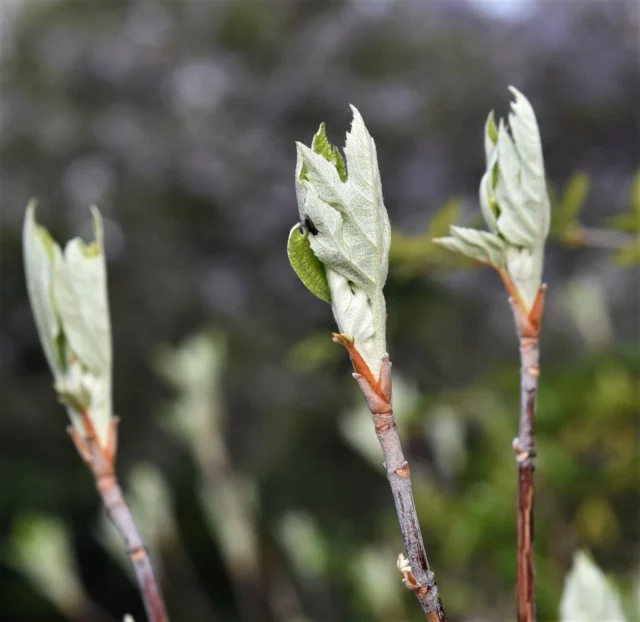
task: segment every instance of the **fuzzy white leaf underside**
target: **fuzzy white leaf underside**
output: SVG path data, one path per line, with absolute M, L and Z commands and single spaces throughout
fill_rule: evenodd
M 296 187 L 301 220 L 309 217 L 319 233 L 308 236 L 312 250 L 325 266 L 331 292 L 332 306 L 340 331 L 354 337 L 356 346 L 375 375 L 379 372 L 381 359 L 385 352 L 385 305 L 382 290 L 387 278 L 391 230 L 383 199 L 375 145 L 358 111 L 353 107 L 353 123 L 347 135 L 345 150 L 348 177 L 343 182 L 334 164 L 304 145 L 298 143 L 298 159 L 296 173 Z M 303 169 L 306 179 L 300 179 Z
M 434 242 L 450 250 L 460 253 L 478 261 L 491 265 L 499 269 L 503 268 L 505 264 L 506 258 L 505 252 L 506 248 L 504 241 L 495 234 L 470 228 L 452 226 L 450 229 L 451 236 L 435 239 Z

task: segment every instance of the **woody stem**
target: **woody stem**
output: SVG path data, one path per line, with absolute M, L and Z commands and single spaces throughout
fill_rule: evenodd
M 380 380 L 375 387 L 360 373 L 353 374 L 362 390 L 372 415 L 376 433 L 382 449 L 387 476 L 394 499 L 399 523 L 411 570 L 405 574 L 404 584 L 414 592 L 423 609 L 429 622 L 448 622 L 440 597 L 437 584 L 429 565 L 417 516 L 412 490 L 409 466 L 404 456 L 391 404 L 391 363 L 385 354 L 380 374 Z M 352 356 L 352 361 L 356 363 L 356 357 Z
M 518 470 L 518 522 L 517 545 L 517 576 L 518 622 L 534 622 L 536 618 L 534 550 L 534 481 L 535 459 L 535 420 L 539 370 L 539 356 L 538 337 L 520 337 L 521 370 L 521 404 L 519 424 L 519 435 L 515 445 Z
M 535 444 L 535 420 L 539 373 L 539 335 L 547 285 L 542 284 L 530 310 L 526 311 L 520 301 L 511 297 L 510 302 L 513 310 L 520 343 L 521 377 L 521 403 L 519 419 L 519 435 L 514 441 L 518 471 L 517 540 L 517 600 L 518 622 L 535 622 L 536 615 L 534 551 L 534 478 L 536 449 Z
M 122 490 L 118 483 L 114 468 L 115 450 L 116 420 L 112 422 L 112 430 L 111 447 L 107 448 L 101 446 L 88 413 L 81 413 L 85 434 L 84 439 L 73 429 L 69 430 L 76 447 L 94 476 L 96 486 L 108 515 L 123 538 L 127 553 L 133 568 L 149 622 L 168 622 L 169 620 L 160 588 L 155 576 L 149 553 L 139 533 L 129 506 L 126 501 Z

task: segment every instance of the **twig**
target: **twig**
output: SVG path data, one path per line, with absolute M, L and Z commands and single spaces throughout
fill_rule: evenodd
M 612 251 L 619 251 L 631 245 L 637 237 L 631 233 L 615 230 L 599 228 L 587 228 L 580 225 L 576 230 L 569 233 L 567 240 L 567 244 L 572 247 L 589 247 Z
M 408 558 L 399 557 L 398 564 L 405 586 L 414 592 L 424 611 L 429 622 L 448 622 L 442 605 L 434 575 L 429 566 L 416 512 L 412 491 L 409 466 L 404 456 L 392 409 L 391 396 L 392 391 L 391 364 L 387 353 L 383 358 L 379 379 L 376 383 L 370 370 L 353 344 L 353 340 L 345 335 L 336 334 L 333 339 L 348 349 L 355 371 L 353 375 L 359 384 L 372 415 L 376 433 L 383 451 L 387 476 L 394 498 L 398 518 Z
M 526 314 L 520 302 L 512 297 L 509 299 L 514 313 L 520 344 L 521 372 L 521 404 L 519 422 L 519 435 L 513 442 L 518 470 L 519 484 L 518 488 L 517 571 L 518 622 L 535 622 L 536 616 L 534 550 L 534 492 L 535 448 L 535 423 L 539 370 L 539 333 L 544 304 L 546 285 L 542 285 L 530 312 Z
M 118 418 L 114 417 L 111 424 L 109 440 L 106 447 L 101 446 L 93 423 L 85 411 L 81 415 L 85 433 L 84 438 L 70 425 L 68 431 L 80 455 L 92 472 L 105 509 L 124 540 L 128 556 L 134 570 L 149 622 L 169 622 L 160 588 L 156 580 L 148 552 L 139 534 L 129 507 L 116 478 L 114 466 L 117 444 L 117 428 Z

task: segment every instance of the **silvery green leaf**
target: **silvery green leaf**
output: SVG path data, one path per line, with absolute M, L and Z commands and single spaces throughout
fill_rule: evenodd
M 56 265 L 53 288 L 55 304 L 70 351 L 67 372 L 62 380 L 57 381 L 57 389 L 63 397 L 74 425 L 78 426 L 77 405 L 88 402 L 88 413 L 95 427 L 101 442 L 106 443 L 112 414 L 111 401 L 112 348 L 107 292 L 106 269 L 103 244 L 102 221 L 97 208 L 92 208 L 95 241 L 88 245 L 78 238 L 71 240 L 65 248 L 63 260 Z
M 352 287 L 347 279 L 340 274 L 329 269 L 327 273 L 328 281 L 332 296 L 332 309 L 337 323 L 341 332 L 354 338 L 358 350 L 367 363 L 374 376 L 378 376 L 385 345 L 384 336 L 384 322 L 381 330 L 376 330 L 375 319 L 375 309 L 369 297 L 364 290 Z M 385 302 L 383 297 L 379 296 L 378 303 L 382 305 L 382 312 L 384 315 Z
M 56 265 L 54 276 L 54 296 L 56 308 L 61 319 L 65 335 L 71 349 L 84 365 L 95 374 L 102 375 L 110 372 L 111 364 L 111 340 L 106 281 L 106 270 L 102 237 L 102 224 L 98 210 L 92 209 L 94 221 L 95 242 L 88 246 L 78 238 L 73 239 L 67 245 L 64 252 L 64 260 Z
M 485 153 L 487 162 L 491 161 L 492 155 L 495 151 L 495 148 L 498 142 L 498 129 L 495 123 L 494 111 L 491 111 L 488 116 L 485 126 Z
M 102 240 L 102 224 L 98 210 L 92 207 L 96 240 L 90 246 L 77 239 L 71 240 L 63 253 L 44 228 L 36 224 L 34 211 L 36 206 L 33 202 L 28 206 L 23 233 L 25 269 L 30 299 L 42 346 L 54 377 L 54 385 L 60 399 L 65 405 L 74 426 L 80 434 L 84 434 L 80 413 L 85 410 L 91 418 L 101 442 L 106 444 L 111 418 L 111 339 L 106 286 L 106 271 Z
M 521 246 L 532 246 L 538 238 L 540 233 L 537 228 L 533 216 L 525 204 L 525 194 L 521 184 L 522 177 L 521 173 L 522 167 L 516 147 L 502 120 L 499 125 L 498 158 L 498 180 L 495 190 L 495 195 L 499 208 L 499 214 L 497 224 L 498 229 L 501 233 L 511 244 Z
M 527 98 L 514 87 L 509 87 L 515 99 L 511 104 L 511 112 L 509 116 L 509 122 L 514 141 L 519 154 L 521 165 L 521 183 L 525 206 L 536 226 L 539 235 L 538 239 L 547 237 L 549 231 L 550 217 L 550 207 L 546 185 L 544 164 L 540 134 L 533 108 Z
M 542 269 L 543 249 L 542 245 L 533 248 L 527 247 L 518 247 L 511 245 L 506 245 L 506 263 L 507 271 L 516 286 L 521 297 L 527 309 L 531 309 L 540 287 L 542 279 Z
M 452 251 L 457 252 L 500 269 L 505 266 L 507 246 L 503 240 L 495 234 L 470 228 L 451 226 L 450 231 L 451 235 L 449 237 L 433 239 L 434 243 L 438 244 Z
M 498 150 L 497 146 L 499 133 L 495 123 L 493 110 L 489 115 L 485 124 L 485 150 L 487 165 L 486 171 L 481 181 L 480 188 L 480 203 L 483 216 L 491 232 L 498 234 L 497 222 L 497 218 L 499 214 L 499 210 L 495 195 L 494 187 L 497 181 L 498 169 L 497 165 L 498 157 Z
M 341 332 L 353 335 L 357 349 L 364 348 L 363 357 L 375 375 L 379 371 L 381 359 L 385 352 L 385 307 L 382 291 L 387 275 L 391 230 L 383 199 L 375 145 L 357 109 L 353 108 L 353 123 L 347 135 L 345 150 L 346 167 L 336 147 L 329 144 L 322 125 L 314 138 L 311 148 L 297 143 L 296 189 L 301 221 L 309 218 L 317 230 L 317 235 L 309 235 L 309 243 L 316 257 L 324 264 L 330 288 L 333 310 Z M 366 318 L 365 326 L 353 326 L 353 317 Z M 331 273 L 338 275 L 343 279 L 332 278 Z M 364 340 L 370 341 L 365 348 Z M 356 328 L 355 333 L 347 328 Z
M 84 429 L 80 413 L 86 411 L 92 421 L 102 445 L 107 443 L 109 436 L 112 413 L 111 400 L 111 374 L 97 375 L 85 367 L 72 353 L 65 375 L 54 384 L 60 401 L 67 406 L 67 411 L 74 427 L 84 436 Z
M 447 248 L 492 265 L 500 269 L 505 268 L 527 310 L 531 307 L 541 285 L 542 277 L 544 242 L 549 231 L 550 207 L 546 186 L 540 137 L 534 112 L 526 98 L 514 88 L 509 87 L 516 99 L 512 104 L 509 119 L 511 134 L 502 119 L 497 126 L 492 112 L 485 123 L 484 146 L 487 164 L 479 189 L 480 208 L 490 232 L 473 232 L 469 229 L 452 229 L 451 236 L 435 241 Z
M 64 372 L 65 360 L 58 347 L 60 332 L 60 326 L 53 302 L 53 278 L 55 267 L 61 260 L 61 251 L 45 229 L 37 224 L 35 217 L 36 202 L 32 199 L 27 208 L 23 229 L 23 248 L 25 272 L 29 297 L 36 325 L 44 353 L 53 375 L 57 377 Z
M 573 566 L 565 581 L 565 585 L 560 605 L 560 614 L 561 622 L 600 622 L 605 620 L 609 622 L 625 622 L 626 618 L 617 592 L 607 579 L 604 574 L 589 558 L 584 552 L 575 553 Z
M 291 265 L 296 273 L 307 288 L 315 295 L 326 302 L 331 303 L 331 294 L 328 283 L 326 272 L 324 266 L 312 251 L 309 240 L 309 232 L 300 233 L 300 225 L 295 225 L 291 230 L 288 238 L 287 251 Z
M 495 191 L 500 213 L 498 220 L 498 229 L 511 244 L 523 246 L 539 245 L 548 235 L 550 216 L 550 207 L 547 193 L 541 142 L 535 114 L 528 100 L 515 87 L 509 87 L 516 99 L 512 103 L 509 118 L 511 136 L 501 120 L 498 130 L 498 158 L 499 176 Z
M 483 216 L 486 223 L 492 233 L 498 234 L 497 218 L 499 213 L 494 191 L 492 187 L 492 181 L 493 169 L 488 169 L 481 179 L 479 197 L 480 195 L 480 204 Z

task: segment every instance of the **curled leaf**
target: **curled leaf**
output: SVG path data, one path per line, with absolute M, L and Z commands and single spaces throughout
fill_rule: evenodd
M 535 115 L 530 103 L 517 89 L 509 87 L 516 100 L 512 102 L 508 128 L 502 119 L 497 126 L 492 112 L 486 121 L 484 144 L 487 166 L 480 183 L 479 197 L 481 210 L 490 232 L 473 232 L 469 229 L 451 228 L 451 235 L 434 241 L 445 247 L 501 269 L 505 269 L 518 292 L 518 296 L 527 311 L 532 307 L 542 282 L 543 251 L 550 224 L 550 205 L 546 185 L 540 136 Z
M 95 241 L 89 245 L 77 238 L 68 243 L 63 253 L 44 228 L 37 224 L 35 218 L 35 203 L 31 202 L 27 209 L 23 230 L 23 241 L 25 270 L 29 296 L 42 347 L 54 377 L 54 385 L 60 400 L 65 404 L 72 423 L 80 434 L 84 433 L 80 413 L 86 411 L 96 429 L 101 442 L 107 444 L 112 414 L 111 399 L 112 350 L 106 279 L 106 270 L 102 239 L 102 223 L 98 210 L 92 207 L 94 223 Z
M 323 124 L 313 139 L 311 148 L 297 142 L 296 190 L 301 221 L 310 219 L 317 231 L 305 238 L 315 256 L 324 266 L 334 315 L 341 332 L 352 334 L 358 349 L 375 375 L 379 372 L 381 360 L 386 350 L 385 339 L 386 310 L 382 291 L 387 277 L 391 234 L 389 221 L 383 199 L 375 145 L 358 111 L 353 107 L 353 123 L 347 135 L 345 150 L 346 164 L 337 148 L 328 142 Z M 302 275 L 294 265 L 302 280 L 316 295 L 317 276 L 309 281 L 308 274 Z M 292 230 L 288 243 L 301 242 Z M 318 274 L 314 267 L 311 275 Z
M 499 237 L 491 233 L 474 229 L 454 226 L 450 226 L 450 230 L 451 236 L 443 238 L 438 238 L 432 241 L 437 244 L 452 251 L 460 253 L 476 260 L 490 265 L 498 269 L 503 269 L 506 259 L 506 243 Z

